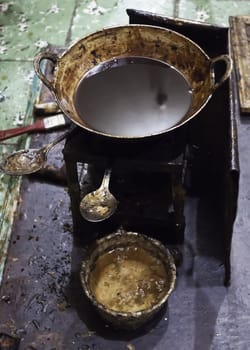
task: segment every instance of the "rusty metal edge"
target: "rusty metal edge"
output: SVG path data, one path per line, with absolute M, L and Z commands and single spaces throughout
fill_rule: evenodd
M 250 50 L 249 41 L 247 35 L 246 26 L 249 25 L 250 27 L 250 16 L 230 16 L 229 19 L 230 35 L 230 39 L 232 50 L 232 54 L 234 58 L 236 79 L 238 83 L 238 91 L 240 102 L 240 109 L 243 114 L 250 113 L 250 70 L 249 66 L 250 62 Z
M 135 16 L 134 15 L 143 17 L 152 20 L 157 20 L 158 23 L 163 24 L 172 24 L 179 25 L 181 28 L 184 24 L 185 25 L 189 27 L 196 28 L 201 27 L 203 30 L 206 29 L 209 31 L 217 31 L 218 29 L 223 30 L 227 30 L 228 28 L 224 26 L 215 25 L 210 23 L 204 22 L 188 19 L 183 18 L 179 18 L 168 16 L 161 15 L 148 11 L 140 10 L 129 8 L 125 9 L 129 17 Z

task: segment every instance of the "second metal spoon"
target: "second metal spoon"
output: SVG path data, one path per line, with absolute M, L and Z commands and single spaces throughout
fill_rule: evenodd
M 67 137 L 75 128 L 70 128 L 67 132 L 61 135 L 53 141 L 49 143 L 40 149 L 28 149 L 18 151 L 4 157 L 3 161 L 0 165 L 0 169 L 5 173 L 9 175 L 24 175 L 34 173 L 41 169 L 44 165 L 47 159 L 47 153 L 58 143 Z
M 80 212 L 84 219 L 91 222 L 97 222 L 102 221 L 110 217 L 116 210 L 118 203 L 117 199 L 115 198 L 109 190 L 109 185 L 111 173 L 112 169 L 106 169 L 104 173 L 103 179 L 100 187 L 96 190 L 87 194 L 83 198 L 80 203 Z

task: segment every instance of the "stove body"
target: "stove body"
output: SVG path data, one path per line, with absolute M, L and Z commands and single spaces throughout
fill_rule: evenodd
M 148 234 L 153 231 L 152 235 L 165 231 L 165 242 L 179 244 L 183 242 L 185 222 L 184 217 L 184 177 L 186 169 L 186 146 L 185 142 L 178 147 L 173 137 L 162 137 L 148 141 L 123 143 L 97 138 L 93 135 L 87 134 L 81 130 L 77 130 L 67 141 L 64 150 L 64 156 L 72 211 L 74 230 L 76 234 L 84 235 L 87 241 L 93 239 L 93 233 L 111 232 L 121 227 L 131 230 L 138 230 Z M 81 216 L 79 208 L 81 198 L 88 192 L 94 190 L 100 186 L 104 170 L 112 166 L 112 173 L 110 185 L 110 189 L 119 202 L 117 211 L 111 218 L 99 223 L 88 223 Z M 79 165 L 88 164 L 87 170 L 82 178 L 79 174 Z M 170 154 L 169 150 L 175 150 L 174 154 Z M 186 135 L 182 132 L 182 141 Z

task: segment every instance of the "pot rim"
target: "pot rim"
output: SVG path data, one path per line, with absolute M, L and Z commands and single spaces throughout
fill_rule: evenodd
M 135 27 L 136 28 L 140 27 L 145 28 L 152 28 L 157 29 L 163 32 L 163 31 L 173 33 L 182 38 L 185 39 L 191 43 L 198 48 L 210 62 L 210 58 L 206 52 L 196 43 L 192 40 L 186 36 L 178 32 L 171 29 L 165 28 L 160 26 L 143 24 L 126 24 L 124 25 L 118 25 L 103 27 L 103 28 L 96 31 L 91 32 L 75 41 L 70 45 L 66 49 L 60 56 L 59 59 L 63 58 L 67 53 L 81 41 L 92 37 L 93 36 L 97 36 L 103 32 L 105 31 L 117 29 L 127 28 L 131 28 Z
M 137 319 L 144 316 L 150 315 L 161 308 L 166 302 L 170 295 L 174 289 L 176 281 L 176 266 L 174 262 L 174 259 L 170 252 L 160 241 L 153 238 L 140 233 L 129 231 L 122 231 L 118 232 L 112 233 L 100 239 L 96 240 L 94 246 L 90 250 L 87 257 L 82 261 L 80 273 L 81 284 L 86 295 L 95 307 L 105 313 L 115 317 L 119 316 L 121 318 L 127 319 L 131 318 L 135 318 Z M 169 264 L 169 268 L 171 279 L 168 290 L 167 291 L 162 299 L 150 308 L 139 311 L 133 312 L 122 312 L 113 310 L 108 308 L 97 300 L 91 291 L 88 283 L 86 271 L 86 266 L 88 263 L 88 259 L 95 250 L 97 246 L 113 238 L 121 236 L 122 235 L 132 236 L 142 238 L 149 242 L 153 245 L 159 248 L 166 256 L 168 260 Z

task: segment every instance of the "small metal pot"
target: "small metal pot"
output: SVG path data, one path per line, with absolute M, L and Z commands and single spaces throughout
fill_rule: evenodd
M 89 250 L 87 255 L 82 263 L 80 275 L 82 286 L 85 294 L 102 318 L 116 328 L 125 329 L 137 329 L 144 325 L 156 315 L 166 304 L 169 296 L 174 288 L 176 277 L 176 269 L 173 258 L 167 248 L 162 245 L 159 241 L 144 235 L 133 232 L 127 232 L 121 231 L 109 235 L 96 241 L 92 247 Z M 100 303 L 96 298 L 90 286 L 90 278 L 98 258 L 109 252 L 123 247 L 138 247 L 143 248 L 162 263 L 166 272 L 167 278 L 167 286 L 168 286 L 160 300 L 151 307 L 140 311 L 132 312 L 123 312 L 115 311 Z
M 60 56 L 49 51 L 40 52 L 34 59 L 34 65 L 36 73 L 43 82 L 53 93 L 62 111 L 77 125 L 93 133 L 119 139 L 138 139 L 167 133 L 180 127 L 196 116 L 199 111 L 205 106 L 216 89 L 229 77 L 231 70 L 231 60 L 228 55 L 221 55 L 215 58 L 209 58 L 205 52 L 195 43 L 188 38 L 174 31 L 159 27 L 146 25 L 126 25 L 102 30 L 89 35 L 79 40 Z M 139 69 L 132 70 L 135 63 L 140 67 L 145 67 L 145 63 L 157 71 L 146 81 L 150 90 L 154 84 L 158 92 L 154 98 L 158 103 L 158 114 L 148 112 L 149 101 L 151 92 L 145 91 L 145 83 L 141 80 L 148 76 L 147 72 L 139 74 Z M 185 84 L 189 87 L 192 96 L 186 110 L 178 110 L 177 117 L 173 123 L 160 125 L 162 121 L 166 122 L 182 104 L 183 96 L 180 91 Z M 96 73 L 108 73 L 101 89 L 98 82 L 88 85 L 83 95 L 77 98 L 82 82 L 94 75 L 103 76 Z M 54 75 L 51 80 L 47 79 L 41 69 L 41 61 L 46 59 L 52 61 L 54 68 Z M 215 67 L 219 61 L 225 64 L 224 73 L 217 76 Z M 122 66 L 128 68 L 129 78 L 126 73 L 117 77 L 115 71 Z M 133 117 L 129 116 L 129 107 L 135 108 Z M 163 84 L 167 91 L 161 91 L 162 78 L 166 75 Z M 107 89 L 109 93 L 106 99 L 102 99 Z M 128 95 L 128 99 L 124 106 L 123 97 Z M 169 76 L 170 72 L 174 77 L 173 83 Z M 110 111 L 110 106 L 116 103 L 115 107 Z M 126 88 L 119 92 L 124 83 Z M 168 101 L 168 94 L 174 96 Z M 154 75 L 156 79 L 151 83 L 151 79 Z M 172 104 L 168 114 L 168 104 Z M 82 105 L 78 108 L 80 102 L 83 97 Z M 116 83 L 111 85 L 110 80 Z M 147 128 L 143 129 L 147 123 Z

